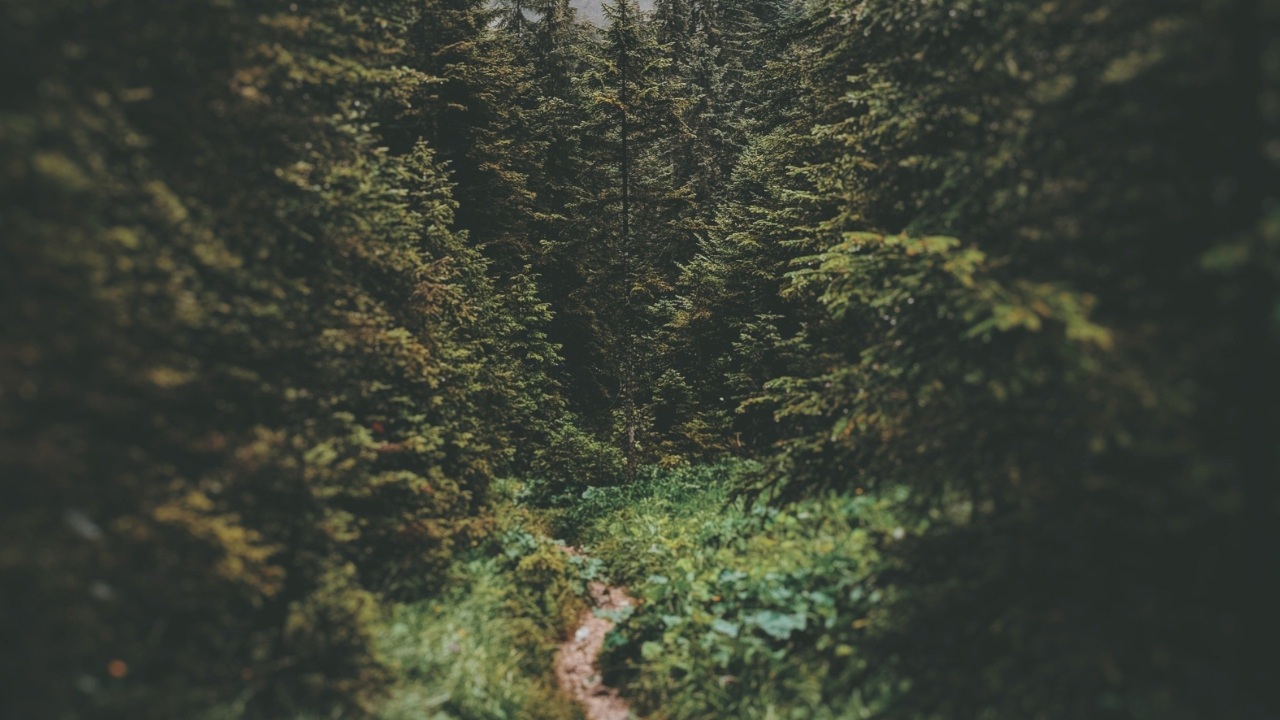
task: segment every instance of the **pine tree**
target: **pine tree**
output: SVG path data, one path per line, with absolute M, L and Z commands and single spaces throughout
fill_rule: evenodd
M 14 79 L 2 139 L 4 317 L 0 343 L 0 386 L 29 389 L 0 396 L 0 461 L 5 477 L 0 525 L 4 547 L 3 711 L 27 717 L 173 717 L 213 711 L 235 702 L 246 717 L 360 709 L 388 679 L 371 643 L 380 597 L 417 595 L 437 587 L 456 546 L 481 533 L 491 475 L 513 457 L 502 418 L 527 421 L 525 409 L 554 392 L 532 360 L 514 375 L 486 346 L 537 351 L 538 311 L 495 303 L 484 257 L 454 227 L 455 202 L 438 156 L 408 129 L 419 100 L 437 83 L 419 63 L 420 6 L 391 0 L 354 8 L 332 2 L 302 10 L 137 0 L 105 8 L 89 3 L 5 5 L 2 46 L 39 62 Z M 64 642 L 68 622 L 83 630 Z
M 641 458 L 641 446 L 648 422 L 644 418 L 641 369 L 652 348 L 648 346 L 657 294 L 664 291 L 663 262 L 671 248 L 675 204 L 681 201 L 651 154 L 657 140 L 673 122 L 672 95 L 653 25 L 644 21 L 634 3 L 624 2 L 605 8 L 610 21 L 588 71 L 579 78 L 580 93 L 588 99 L 584 121 L 575 131 L 583 153 L 590 163 L 576 183 L 576 195 L 568 209 L 577 219 L 558 253 L 575 258 L 582 284 L 572 301 L 590 312 L 591 331 L 610 370 L 597 379 L 601 386 L 616 383 L 617 390 L 610 393 L 617 412 L 617 433 L 626 456 L 628 477 L 633 476 Z
M 748 144 L 734 159 L 733 173 L 715 193 L 717 202 L 698 204 L 698 212 L 711 214 L 700 225 L 696 256 L 683 264 L 678 284 L 678 299 L 663 331 L 672 363 L 698 392 L 695 416 L 683 419 L 688 426 L 720 428 L 720 440 L 691 443 L 671 438 L 688 453 L 765 448 L 781 437 L 772 404 L 760 401 L 760 390 L 767 381 L 796 372 L 797 363 L 810 354 L 798 330 L 816 318 L 808 308 L 782 296 L 791 261 L 813 250 L 810 229 L 824 217 L 827 205 L 819 198 L 813 173 L 799 170 L 832 152 L 830 145 L 810 133 L 814 112 L 810 82 L 813 53 L 807 48 L 815 32 L 799 19 L 774 16 L 768 33 L 761 29 L 759 55 L 771 59 L 750 72 L 744 90 L 755 110 Z M 704 180 L 717 171 L 694 170 Z
M 891 553 L 904 569 L 885 578 L 903 595 L 888 612 L 901 621 L 865 646 L 869 667 L 855 683 L 866 689 L 907 681 L 913 690 L 885 698 L 885 717 L 957 715 L 1084 717 L 1101 703 L 1192 717 L 1223 712 L 1217 701 L 1186 692 L 1180 680 L 1203 668 L 1198 652 L 1151 639 L 1180 635 L 1207 649 L 1230 610 L 1218 600 L 1174 601 L 1187 578 L 1171 568 L 1204 562 L 1205 540 L 1239 521 L 1211 498 L 1242 491 L 1243 478 L 1220 463 L 1225 448 L 1184 412 L 1195 405 L 1208 413 L 1214 348 L 1239 331 L 1220 329 L 1222 288 L 1196 268 L 1225 231 L 1253 223 L 1250 211 L 1224 219 L 1197 177 L 1224 170 L 1230 143 L 1200 135 L 1205 127 L 1242 127 L 1220 109 L 1260 91 L 1231 80 L 1236 9 L 1193 2 L 1020 6 L 834 2 L 813 12 L 811 139 L 826 145 L 797 169 L 811 179 L 811 208 L 785 229 L 809 255 L 792 259 L 781 293 L 793 302 L 771 325 L 799 324 L 796 335 L 759 328 L 765 346 L 805 348 L 743 406 L 770 408 L 784 439 L 760 488 L 786 498 L 835 489 L 909 488 L 928 533 Z M 763 248 L 701 271 L 708 282 L 768 257 Z M 1213 563 L 1199 580 L 1213 586 L 1246 573 Z M 978 649 L 961 628 L 1000 628 Z M 1249 694 L 1232 684 L 1230 714 L 1245 713 Z M 1118 594 L 1142 598 L 1143 611 L 1113 603 Z M 1159 670 L 1144 659 L 1151 652 L 1167 653 Z M 959 520 L 946 515 L 959 501 L 968 509 Z M 847 681 L 828 690 L 835 698 L 847 692 Z

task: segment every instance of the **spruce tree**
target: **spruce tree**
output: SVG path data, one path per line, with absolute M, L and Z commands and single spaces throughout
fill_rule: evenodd
M 641 459 L 641 447 L 648 424 L 644 417 L 642 372 L 650 353 L 655 303 L 666 286 L 663 263 L 670 250 L 676 212 L 671 205 L 680 202 L 652 152 L 658 139 L 671 127 L 674 115 L 670 81 L 663 71 L 666 65 L 652 23 L 645 22 L 634 3 L 622 2 L 605 8 L 610 21 L 587 72 L 579 79 L 582 94 L 588 99 L 584 121 L 576 130 L 583 152 L 591 164 L 577 181 L 577 195 L 568 210 L 577 217 L 564 251 L 577 259 L 583 283 L 574 299 L 583 309 L 590 308 L 591 331 L 610 370 L 598 381 L 617 388 L 608 393 L 616 416 L 616 434 L 627 458 L 627 475 L 632 477 Z
M 1199 178 L 1219 172 L 1250 186 L 1239 165 L 1223 164 L 1251 114 L 1222 110 L 1263 91 L 1248 68 L 1257 55 L 1234 53 L 1244 6 L 1171 3 L 1042 5 L 837 2 L 813 9 L 812 138 L 827 145 L 798 170 L 811 178 L 814 209 L 789 230 L 810 255 L 792 259 L 782 293 L 796 304 L 783 317 L 797 323 L 805 352 L 744 406 L 768 406 L 785 438 L 757 489 L 784 499 L 835 489 L 909 488 L 929 533 L 892 551 L 903 570 L 885 576 L 902 595 L 889 612 L 902 620 L 865 643 L 869 663 L 854 682 L 865 689 L 907 681 L 913 690 L 881 697 L 885 717 L 951 715 L 1085 717 L 1102 704 L 1174 716 L 1206 716 L 1223 707 L 1178 681 L 1204 671 L 1200 649 L 1214 647 L 1230 609 L 1214 598 L 1181 601 L 1181 563 L 1205 567 L 1199 582 L 1237 584 L 1244 567 L 1207 561 L 1206 540 L 1239 522 L 1239 514 L 1211 500 L 1250 487 L 1225 459 L 1233 445 L 1197 428 L 1220 410 L 1213 358 L 1243 337 L 1214 319 L 1233 313 L 1228 291 L 1202 269 L 1221 238 L 1253 226 L 1257 207 L 1225 218 Z M 1248 712 L 1239 680 L 1215 675 L 1230 690 L 1230 714 Z M 980 648 L 971 644 L 964 628 L 993 628 Z M 1159 669 L 1147 663 L 1145 652 L 1165 653 Z M 1204 136 L 1205 127 L 1237 129 Z M 946 515 L 959 501 L 964 516 Z M 1154 640 L 1187 637 L 1187 645 Z
M 253 7 L 139 0 L 108 7 L 78 2 L 5 5 L 2 47 L 32 60 L 5 95 L 1 213 L 9 234 L 1 250 L 5 315 L 0 340 L 0 386 L 0 400 L 4 621 L 3 712 L 28 717 L 173 717 L 230 708 L 249 717 L 332 711 L 359 712 L 389 679 L 372 646 L 380 599 L 421 595 L 438 587 L 456 549 L 483 527 L 491 476 L 513 458 L 504 424 L 545 422 L 525 410 L 556 391 L 539 376 L 552 354 L 537 344 L 538 311 L 495 302 L 483 255 L 454 226 L 455 201 L 438 155 L 409 129 L 420 99 L 436 85 L 419 55 L 425 8 L 397 1 Z M 541 354 L 515 373 L 488 346 Z

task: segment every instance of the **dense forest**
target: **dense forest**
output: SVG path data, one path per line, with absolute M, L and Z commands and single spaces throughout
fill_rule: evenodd
M 384 720 L 571 720 L 585 711 L 556 681 L 555 655 L 593 605 L 593 582 L 627 588 L 635 603 L 611 610 L 598 671 L 637 717 L 660 719 L 1219 720 L 1276 718 L 1280 523 L 1276 381 L 1280 358 L 1280 3 L 1274 0 L 675 0 L 580 5 L 570 0 L 4 0 L 0 12 L 0 716 L 17 720 L 376 718 Z

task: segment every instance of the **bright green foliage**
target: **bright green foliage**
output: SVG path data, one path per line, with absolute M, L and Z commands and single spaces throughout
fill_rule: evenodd
M 645 576 L 677 556 L 663 548 L 653 548 L 642 541 L 657 532 L 652 527 L 628 522 L 642 517 L 645 522 L 678 522 L 683 518 L 714 513 L 722 509 L 735 482 L 758 465 L 747 461 L 729 461 L 716 465 L 697 465 L 673 469 L 649 466 L 642 469 L 634 483 L 618 486 L 589 488 L 581 494 L 578 501 L 555 516 L 555 523 L 562 534 L 573 541 L 589 545 L 604 562 L 611 577 L 620 582 L 628 582 Z M 694 543 L 691 536 L 677 542 Z M 661 533 L 675 537 L 677 532 Z M 626 564 L 640 562 L 639 566 Z
M 387 720 L 408 720 L 426 717 L 432 720 L 511 718 L 529 718 L 533 720 L 573 720 L 576 708 L 554 689 L 554 681 L 546 676 L 558 634 L 539 624 L 541 619 L 512 612 L 510 595 L 515 577 L 495 569 L 493 561 L 475 561 L 459 569 L 456 584 L 437 598 L 397 609 L 379 639 L 402 680 L 376 715 Z
M 568 553 L 541 533 L 527 511 L 517 509 L 509 500 L 499 500 L 496 509 L 498 529 L 484 557 L 467 561 L 451 571 L 446 590 L 432 599 L 398 607 L 379 632 L 378 645 L 400 678 L 376 713 L 383 720 L 488 720 L 500 718 L 540 720 L 571 720 L 580 717 L 578 709 L 556 690 L 550 669 L 558 640 L 572 629 L 584 608 L 585 583 L 597 578 L 598 566 Z
M 529 471 L 532 498 L 539 505 L 561 505 L 577 496 L 588 487 L 603 482 L 616 482 L 624 473 L 625 459 L 622 452 L 615 444 L 602 440 L 566 418 L 552 428 L 543 445 L 537 449 Z
M 596 517 L 586 532 L 613 577 L 629 584 L 640 603 L 606 642 L 612 649 L 601 666 L 613 681 L 626 683 L 643 713 L 674 718 L 729 717 L 855 718 L 882 709 L 898 689 L 884 677 L 865 678 L 871 656 L 867 639 L 892 620 L 893 586 L 878 580 L 876 575 L 895 568 L 878 546 L 907 538 L 899 517 L 904 491 L 892 500 L 842 496 L 803 502 L 786 510 L 762 508 L 747 514 L 739 503 L 726 505 L 724 482 L 753 468 L 728 465 L 696 472 L 656 473 L 626 491 L 625 502 L 616 502 L 610 489 L 595 490 L 582 506 Z

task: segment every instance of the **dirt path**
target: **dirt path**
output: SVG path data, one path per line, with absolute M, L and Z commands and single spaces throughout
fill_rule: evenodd
M 597 661 L 602 649 L 605 636 L 614 626 L 613 622 L 588 610 L 582 616 L 579 627 L 572 638 L 561 644 L 556 660 L 556 674 L 561 690 L 584 706 L 586 720 L 628 720 L 633 717 L 627 702 L 618 695 L 618 690 L 604 685 L 597 668 Z M 633 605 L 634 601 L 621 587 L 611 587 L 599 582 L 593 582 L 589 589 L 595 608 L 603 610 L 616 610 Z

